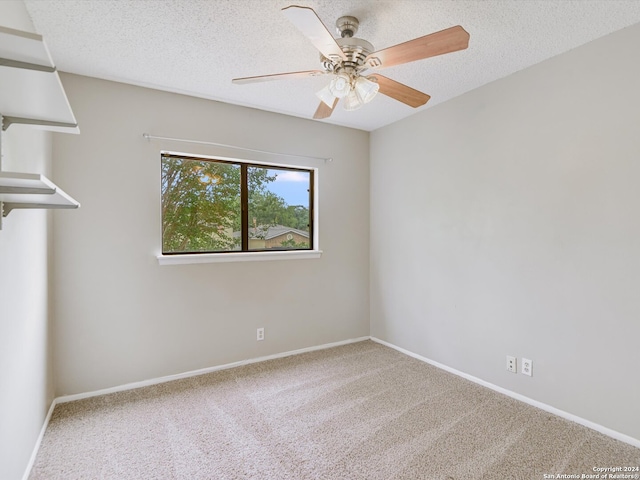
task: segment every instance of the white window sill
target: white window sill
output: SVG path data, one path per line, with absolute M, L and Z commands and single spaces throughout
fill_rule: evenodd
M 158 263 L 162 265 L 194 264 L 209 263 L 234 262 L 257 261 L 289 260 L 310 259 L 316 259 L 321 257 L 322 250 L 307 250 L 305 251 L 287 251 L 265 252 L 242 252 L 195 254 L 157 255 Z

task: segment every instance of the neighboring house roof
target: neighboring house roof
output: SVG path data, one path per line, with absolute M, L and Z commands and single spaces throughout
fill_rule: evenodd
M 280 225 L 276 225 L 274 226 L 270 226 L 265 236 L 265 241 L 288 233 L 295 233 L 299 235 L 308 238 L 310 233 L 293 228 Z
M 289 233 L 294 233 L 309 239 L 309 233 L 298 229 L 281 225 L 275 225 L 273 226 L 269 226 L 264 237 L 264 240 L 269 240 L 280 236 Z M 250 229 L 250 238 L 257 238 L 254 234 L 255 229 L 252 226 Z M 264 232 L 264 227 L 258 227 L 260 237 L 261 239 Z M 233 236 L 237 238 L 240 237 L 240 231 L 235 231 L 237 232 L 233 232 Z

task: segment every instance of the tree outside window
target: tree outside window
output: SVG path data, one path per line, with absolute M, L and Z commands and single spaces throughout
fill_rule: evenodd
M 255 165 L 243 162 L 182 156 L 164 153 L 162 157 L 162 236 L 163 254 L 230 252 L 235 251 L 304 250 L 312 249 L 313 215 L 313 170 L 289 167 Z

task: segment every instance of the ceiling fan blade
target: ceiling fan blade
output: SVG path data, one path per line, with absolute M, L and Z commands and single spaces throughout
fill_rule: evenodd
M 348 59 L 329 31 L 317 15 L 314 10 L 308 7 L 304 7 L 292 5 L 288 7 L 283 8 L 282 11 L 287 18 L 301 31 L 324 56 L 330 59 L 337 57 L 346 60 Z
M 424 105 L 431 97 L 424 93 L 384 76 L 377 74 L 371 74 L 367 78 L 375 80 L 379 86 L 379 92 L 414 108 Z
M 466 49 L 468 46 L 470 35 L 460 26 L 455 26 L 450 28 L 421 37 L 372 53 L 366 57 L 365 62 L 370 68 L 384 68 L 415 61 L 461 50 Z
M 315 119 L 322 119 L 330 117 L 338 102 L 340 98 L 335 98 L 335 99 L 331 107 L 326 104 L 322 101 L 320 103 L 313 117 Z
M 238 78 L 233 79 L 231 83 L 238 84 L 242 84 L 262 82 L 268 81 L 285 79 L 294 78 L 301 78 L 305 77 L 323 75 L 327 73 L 327 72 L 320 70 L 311 70 L 305 71 L 283 73 L 267 75 L 257 76 Z

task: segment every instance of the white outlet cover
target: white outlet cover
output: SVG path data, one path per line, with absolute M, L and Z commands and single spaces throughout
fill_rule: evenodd
M 521 373 L 530 376 L 532 376 L 532 360 L 524 358 L 522 358 L 521 371 Z

